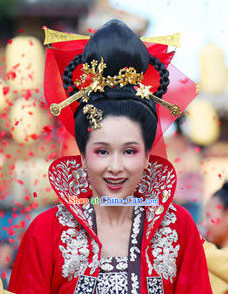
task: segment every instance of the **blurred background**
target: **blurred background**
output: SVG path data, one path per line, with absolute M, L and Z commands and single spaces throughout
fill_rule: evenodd
M 181 33 L 181 46 L 177 51 L 172 63 L 194 81 L 200 83 L 201 91 L 182 116 L 169 128 L 165 135 L 168 157 L 175 166 L 178 177 L 178 184 L 175 201 L 189 210 L 203 234 L 204 228 L 200 226 L 206 201 L 228 178 L 228 86 L 228 20 L 227 16 L 228 4 L 226 0 L 194 0 L 187 2 L 179 0 L 76 0 L 0 0 L 1 16 L 0 81 L 0 194 L 1 203 L 0 220 L 0 272 L 5 288 L 7 287 L 15 255 L 24 232 L 36 215 L 59 202 L 58 201 L 48 182 L 47 173 L 50 163 L 59 156 L 77 154 L 77 148 L 73 138 L 65 130 L 58 120 L 51 117 L 43 95 L 43 75 L 45 54 L 43 26 L 56 30 L 87 35 L 91 35 L 105 22 L 114 18 L 123 20 L 140 36 L 160 36 Z

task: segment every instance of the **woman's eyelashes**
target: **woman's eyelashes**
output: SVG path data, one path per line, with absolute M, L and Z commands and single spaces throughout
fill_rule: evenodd
M 108 153 L 106 150 L 100 149 L 102 150 L 98 150 L 95 152 L 96 154 L 105 155 Z
M 134 149 L 127 149 L 123 151 L 123 154 L 130 155 L 136 154 L 138 151 Z M 100 150 L 96 150 L 95 153 L 97 154 L 104 155 L 108 155 L 110 152 L 104 149 L 98 149 Z
M 138 153 L 137 152 L 136 150 L 132 149 L 127 149 L 126 151 L 125 149 L 125 154 L 129 155 L 134 154 Z

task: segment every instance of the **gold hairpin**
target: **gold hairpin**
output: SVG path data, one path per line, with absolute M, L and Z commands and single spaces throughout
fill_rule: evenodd
M 141 97 L 142 99 L 146 98 L 147 99 L 153 98 L 155 102 L 167 108 L 173 116 L 178 116 L 181 112 L 179 106 L 175 104 L 171 104 L 155 96 L 150 90 L 152 86 L 146 86 L 141 83 L 143 79 L 143 73 L 137 73 L 134 67 L 120 69 L 119 74 L 113 77 L 109 76 L 107 78 L 103 76 L 103 72 L 106 66 L 102 57 L 100 63 L 95 60 L 92 61 L 90 65 L 84 63 L 82 69 L 84 73 L 80 80 L 76 80 L 74 83 L 77 87 L 81 85 L 81 90 L 76 93 L 65 100 L 58 104 L 51 104 L 50 109 L 51 113 L 56 116 L 60 115 L 62 109 L 81 98 L 83 102 L 87 103 L 89 100 L 89 96 L 91 92 L 104 92 L 106 86 L 113 87 L 117 85 L 123 87 L 128 84 L 139 85 L 138 89 L 136 91 L 136 95 Z M 102 112 L 90 104 L 84 106 L 83 110 L 89 120 L 91 124 L 93 124 L 95 129 L 100 127 L 99 123 L 102 118 Z M 83 85 L 89 75 L 91 79 L 91 84 L 84 88 Z
M 52 44 L 53 43 L 69 41 L 80 40 L 85 40 L 90 39 L 90 36 L 81 35 L 70 33 L 61 32 L 54 30 L 48 29 L 48 28 L 44 26 L 43 28 L 45 33 L 45 36 L 44 45 Z M 176 34 L 154 37 L 143 37 L 140 39 L 144 42 L 159 43 L 157 44 L 170 45 L 176 47 L 180 47 L 180 33 L 176 33 Z
M 61 112 L 62 109 L 69 105 L 78 100 L 84 96 L 85 96 L 85 99 L 90 90 L 90 87 L 87 87 L 66 99 L 58 104 L 54 103 L 50 105 L 50 112 L 55 116 L 59 116 Z
M 153 87 L 151 86 L 146 86 L 140 83 L 139 82 L 140 87 L 136 90 L 136 94 L 137 96 L 141 96 L 142 99 L 145 98 L 149 100 L 150 100 L 150 97 L 153 97 L 154 101 L 159 104 L 165 107 L 170 110 L 170 112 L 173 116 L 177 116 L 181 114 L 181 110 L 179 106 L 175 104 L 172 104 L 154 95 L 153 94 L 150 90 Z

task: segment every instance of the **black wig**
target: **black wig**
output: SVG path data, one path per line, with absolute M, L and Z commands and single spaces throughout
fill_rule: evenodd
M 118 74 L 120 70 L 126 67 L 134 67 L 138 73 L 145 73 L 150 63 L 160 73 L 160 86 L 154 95 L 161 98 L 166 93 L 169 82 L 169 74 L 164 64 L 160 62 L 157 58 L 150 55 L 145 45 L 135 33 L 125 24 L 118 20 L 111 20 L 101 27 L 90 39 L 85 47 L 82 55 L 77 55 L 67 66 L 63 75 L 63 84 L 69 95 L 75 94 L 78 90 L 72 81 L 73 72 L 80 63 L 89 63 L 93 60 L 101 61 L 102 57 L 107 66 L 102 74 L 105 76 L 113 76 Z M 89 104 L 92 104 L 103 111 L 102 119 L 108 116 L 124 116 L 140 124 L 145 145 L 145 151 L 150 152 L 156 134 L 157 124 L 157 115 L 155 103 L 153 100 L 142 99 L 137 96 L 133 85 L 129 84 L 121 88 L 119 85 L 114 88 L 105 87 L 105 92 L 95 92 L 90 94 Z M 85 154 L 86 145 L 90 134 L 88 131 L 89 123 L 87 119 L 83 114 L 82 109 L 85 103 L 81 102 L 75 112 L 75 137 L 81 154 Z

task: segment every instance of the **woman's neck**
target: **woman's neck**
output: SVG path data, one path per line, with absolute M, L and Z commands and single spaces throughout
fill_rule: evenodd
M 100 206 L 100 204 L 95 204 L 94 207 L 95 212 L 97 221 L 112 227 L 119 226 L 132 221 L 133 210 L 133 206 Z

